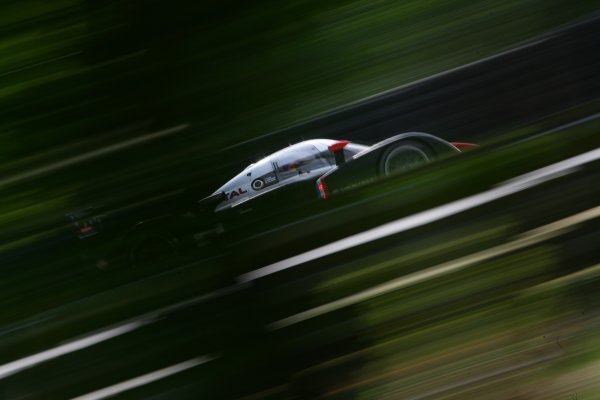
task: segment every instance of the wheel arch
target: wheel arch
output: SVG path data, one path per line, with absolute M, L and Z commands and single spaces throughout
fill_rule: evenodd
M 390 151 L 405 143 L 410 144 L 417 144 L 421 146 L 426 150 L 427 156 L 434 160 L 441 156 L 461 152 L 450 143 L 436 136 L 421 132 L 407 132 L 396 135 L 374 145 L 376 149 L 377 159 L 376 157 L 377 172 L 378 176 L 382 174 L 381 168 Z
M 381 153 L 391 146 L 396 145 L 404 141 L 416 141 L 423 144 L 429 148 L 434 152 L 434 156 L 438 156 L 449 153 L 457 153 L 460 151 L 449 142 L 436 136 L 427 133 L 419 132 L 406 132 L 391 137 L 375 144 L 372 148 L 382 150 Z

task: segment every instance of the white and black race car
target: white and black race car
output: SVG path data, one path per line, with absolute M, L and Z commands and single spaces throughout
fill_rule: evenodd
M 288 185 L 308 181 L 314 181 L 317 196 L 323 199 L 337 193 L 372 181 L 378 177 L 387 176 L 407 171 L 446 155 L 460 152 L 475 145 L 467 143 L 449 142 L 429 134 L 417 132 L 411 132 L 397 135 L 370 146 L 353 143 L 345 140 L 315 139 L 301 142 L 278 151 L 249 166 L 222 186 L 204 201 L 217 204 L 214 211 L 218 212 L 240 206 L 246 206 L 261 196 L 268 196 Z

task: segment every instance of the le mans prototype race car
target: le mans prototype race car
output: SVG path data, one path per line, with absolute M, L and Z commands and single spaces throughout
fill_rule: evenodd
M 468 143 L 448 142 L 430 134 L 415 132 L 400 134 L 371 146 L 355 144 L 345 140 L 316 139 L 300 142 L 279 151 L 249 166 L 206 199 L 207 202 L 217 202 L 216 212 L 239 205 L 283 187 L 301 181 L 314 180 L 317 196 L 325 200 L 329 195 L 371 182 L 378 177 L 400 173 L 417 167 L 441 156 L 459 152 L 477 145 Z
M 95 265 L 102 269 L 123 263 L 114 260 L 125 260 L 127 264 L 140 268 L 147 265 L 168 264 L 166 260 L 173 258 L 185 250 L 201 247 L 218 237 L 231 226 L 249 221 L 263 221 L 273 213 L 293 215 L 293 208 L 311 199 L 324 199 L 369 183 L 379 178 L 407 171 L 446 155 L 450 155 L 477 146 L 469 143 L 448 142 L 433 135 L 417 132 L 411 132 L 397 135 L 370 146 L 353 143 L 345 140 L 316 139 L 300 142 L 278 151 L 250 165 L 206 198 L 189 200 L 186 207 L 120 224 L 111 223 L 110 214 L 100 214 L 92 208 L 69 214 L 77 236 L 83 240 L 108 235 L 112 238 L 111 245 L 94 258 Z M 113 226 L 112 234 L 103 228 Z

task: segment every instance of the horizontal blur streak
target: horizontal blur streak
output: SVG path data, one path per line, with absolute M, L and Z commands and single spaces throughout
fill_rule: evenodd
M 198 357 L 140 376 L 96 391 L 85 395 L 74 398 L 71 400 L 97 400 L 107 398 L 135 388 L 167 377 L 208 362 L 215 358 L 210 356 L 206 356 L 204 357 Z
M 106 330 L 102 332 L 96 333 L 83 338 L 72 341 L 34 355 L 29 356 L 0 366 L 0 379 L 4 378 L 36 365 L 65 355 L 70 353 L 75 352 L 127 333 L 139 328 L 153 321 L 145 320 L 147 321 L 136 321 Z
M 482 262 L 516 250 L 536 244 L 562 234 L 565 230 L 574 228 L 573 226 L 600 216 L 600 206 L 547 225 L 543 226 L 522 234 L 515 240 L 505 244 L 476 253 L 471 254 L 465 257 L 432 267 L 401 277 L 378 286 L 342 299 L 303 312 L 269 324 L 270 329 L 280 329 L 332 311 L 383 295 L 389 292 L 413 285 L 467 268 Z
M 209 300 L 227 295 L 244 288 L 243 285 L 235 287 L 229 287 L 206 294 L 201 295 L 193 298 L 189 298 L 182 302 L 176 303 L 153 311 L 145 314 L 136 316 L 127 321 L 121 323 L 117 326 L 111 327 L 100 332 L 86 333 L 85 337 L 74 339 L 56 347 L 11 362 L 0 366 L 0 380 L 4 378 L 39 364 L 95 345 L 141 328 L 149 324 L 155 323 L 166 315 L 174 313 L 181 309 L 184 309 Z M 0 330 L 0 335 L 5 335 L 8 330 Z
M 150 141 L 158 139 L 171 134 L 177 133 L 189 127 L 185 124 L 145 135 L 119 143 L 113 144 L 104 148 L 98 149 L 54 163 L 49 165 L 45 165 L 36 169 L 6 178 L 0 180 L 0 187 L 16 183 L 20 181 L 37 177 L 41 175 L 51 173 L 64 168 L 73 166 L 80 163 L 115 152 Z

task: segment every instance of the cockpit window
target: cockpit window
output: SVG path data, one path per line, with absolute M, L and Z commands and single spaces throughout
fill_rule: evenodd
M 280 181 L 303 173 L 307 173 L 330 166 L 329 162 L 323 157 L 315 146 L 310 144 L 290 147 L 273 156 L 273 161 L 275 165 L 275 170 Z

